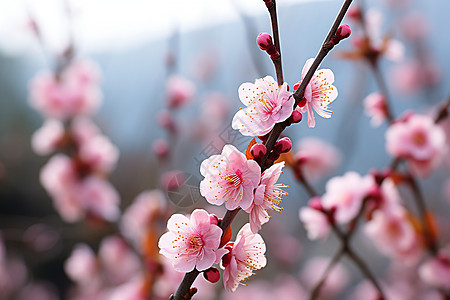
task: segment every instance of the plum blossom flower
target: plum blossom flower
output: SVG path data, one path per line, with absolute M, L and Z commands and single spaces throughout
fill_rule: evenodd
M 173 75 L 168 78 L 166 85 L 166 90 L 167 96 L 168 106 L 172 108 L 177 108 L 187 103 L 191 100 L 195 93 L 196 89 L 193 83 L 183 77 L 179 75 Z
M 345 266 L 339 263 L 334 266 L 332 270 L 327 277 L 321 290 L 321 296 L 325 298 L 329 298 L 334 297 L 341 292 L 347 285 L 349 281 L 349 273 Z M 307 289 L 311 291 L 320 279 L 322 275 L 325 271 L 330 262 L 330 258 L 324 257 L 314 257 L 308 261 L 301 271 L 300 276 L 301 280 L 303 284 Z
M 415 230 L 408 217 L 406 210 L 400 205 L 390 207 L 389 211 L 383 210 L 374 211 L 372 219 L 365 225 L 365 232 L 374 242 L 375 246 L 384 254 L 394 259 L 402 261 L 408 264 L 413 264 L 419 259 L 422 253 L 423 249 L 420 236 Z
M 44 123 L 41 128 L 40 128 L 32 135 L 31 144 L 33 149 L 37 154 L 41 155 L 45 155 L 49 154 L 55 150 L 59 142 L 64 134 L 64 127 L 62 123 L 58 120 L 54 119 L 47 119 Z
M 287 89 L 287 83 L 283 83 L 280 87 L 277 83 L 270 75 L 260 79 L 256 79 L 254 84 L 247 82 L 240 85 L 238 92 L 241 102 L 247 107 L 238 111 L 235 115 L 232 121 L 232 128 L 238 130 L 245 136 L 262 136 L 268 133 L 273 128 L 275 124 L 284 121 L 289 118 L 293 111 L 294 99 Z
M 316 71 L 305 89 L 304 98 L 296 109 L 301 113 L 307 112 L 308 120 L 308 125 L 311 129 L 315 127 L 315 119 L 313 110 L 323 118 L 330 118 L 333 112 L 329 109 L 329 105 L 337 98 L 338 94 L 337 88 L 331 84 L 334 82 L 334 73 L 329 69 L 321 69 Z M 306 61 L 302 71 L 302 80 L 303 80 L 310 68 L 314 60 L 312 57 Z M 294 90 L 297 90 L 301 83 L 299 82 L 294 85 Z
M 313 181 L 317 180 L 333 171 L 339 164 L 341 160 L 341 154 L 337 148 L 332 145 L 314 137 L 309 137 L 301 139 L 297 145 L 298 150 L 295 155 L 296 160 L 301 164 L 304 176 Z
M 437 125 L 434 122 L 430 117 L 422 115 L 412 115 L 402 122 L 398 122 L 390 126 L 386 132 L 386 146 L 388 153 L 396 157 L 408 159 L 408 165 L 412 172 L 421 176 L 426 176 L 438 164 L 446 150 L 446 139 L 444 131 Z
M 443 289 L 450 289 L 450 280 L 449 282 L 450 274 L 450 255 L 441 249 L 436 257 L 430 258 L 421 265 L 418 271 L 420 278 L 426 283 L 432 286 Z
M 222 233 L 222 229 L 215 225 L 211 224 L 210 216 L 205 210 L 197 209 L 191 214 L 190 219 L 180 214 L 175 214 L 170 217 L 167 226 L 169 231 L 161 236 L 158 245 L 160 249 L 160 253 L 172 261 L 173 268 L 179 272 L 188 272 L 196 268 L 200 271 L 206 270 L 214 264 L 219 262 L 221 258 L 228 251 L 224 249 L 218 249 L 220 242 Z
M 80 145 L 79 154 L 81 160 L 85 163 L 89 165 L 92 169 L 101 173 L 107 173 L 111 172 L 114 168 L 119 156 L 119 151 L 116 146 L 114 146 L 106 136 L 102 135 L 96 135 L 86 141 Z
M 96 257 L 94 252 L 88 245 L 84 244 L 77 244 L 73 250 L 69 258 L 65 261 L 64 267 L 66 274 L 74 281 L 81 285 L 85 285 L 98 284 L 99 274 L 99 265 Z
M 316 198 L 311 199 L 308 206 L 300 208 L 299 213 L 299 219 L 303 222 L 309 238 L 311 240 L 325 238 L 328 236 L 331 227 L 326 215 L 321 211 L 313 207 L 311 207 L 314 202 L 320 202 L 320 198 L 316 197 Z
M 283 196 L 288 194 L 281 189 L 287 185 L 276 183 L 281 173 L 284 166 L 284 162 L 281 162 L 274 165 L 262 173 L 260 185 L 256 188 L 254 200 L 249 208 L 245 210 L 249 215 L 251 232 L 256 233 L 261 229 L 261 225 L 267 223 L 270 218 L 267 212 L 268 209 L 272 209 L 279 212 L 283 209 L 278 206 L 281 202 Z
M 225 255 L 222 261 L 222 268 L 224 269 L 223 276 L 223 280 L 225 288 L 228 291 L 234 292 L 237 288 L 240 282 L 247 279 L 249 277 L 254 274 L 253 271 L 263 268 L 266 264 L 266 258 L 264 254 L 267 249 L 261 235 L 252 233 L 250 228 L 250 224 L 246 223 L 238 233 L 235 242 L 227 244 L 226 248 L 231 249 L 229 253 Z
M 368 175 L 363 177 L 355 172 L 348 172 L 342 176 L 335 177 L 329 180 L 326 185 L 326 192 L 322 197 L 322 204 L 325 209 L 336 209 L 335 216 L 337 223 L 346 223 L 355 217 L 358 213 L 363 202 L 364 197 L 366 197 L 375 183 L 372 176 Z
M 146 190 L 138 195 L 133 202 L 125 211 L 122 216 L 120 226 L 121 231 L 125 236 L 133 241 L 137 248 L 141 248 L 144 238 L 153 224 L 158 218 L 158 216 L 164 212 L 166 205 L 166 201 L 163 192 L 160 190 Z
M 201 174 L 206 178 L 200 182 L 200 189 L 201 195 L 205 197 L 208 202 L 215 205 L 220 205 L 225 203 L 225 207 L 229 210 L 233 210 L 239 207 L 245 210 L 250 207 L 254 198 L 254 189 L 258 186 L 261 176 L 261 170 L 258 164 L 254 160 L 249 160 L 232 145 L 225 145 L 220 155 L 214 155 L 202 162 L 200 169 Z
M 364 104 L 365 112 L 371 119 L 371 124 L 373 127 L 377 127 L 381 125 L 385 121 L 387 117 L 387 109 L 385 97 L 379 92 L 375 92 L 367 96 L 364 100 Z
M 102 97 L 99 86 L 98 68 L 93 63 L 85 61 L 79 61 L 73 63 L 64 70 L 58 78 L 49 72 L 43 72 L 38 74 L 32 81 L 30 85 L 30 104 L 44 116 L 65 120 L 78 115 L 85 115 L 93 112 L 99 107 Z

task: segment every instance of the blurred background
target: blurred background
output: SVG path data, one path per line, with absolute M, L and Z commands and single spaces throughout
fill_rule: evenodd
M 105 299 L 99 297 L 75 296 L 73 278 L 66 273 L 63 266 L 76 244 L 85 243 L 97 252 L 103 237 L 118 234 L 120 221 L 107 222 L 89 218 L 68 222 L 56 212 L 52 199 L 40 183 L 40 171 L 49 160 L 50 155 L 39 156 L 32 150 L 31 137 L 42 125 L 45 118 L 30 106 L 30 81 L 42 70 L 55 71 L 65 56 L 95 62 L 101 72 L 100 86 L 103 100 L 101 106 L 90 118 L 119 150 L 120 157 L 109 179 L 121 197 L 120 208 L 123 213 L 142 191 L 158 189 L 162 191 L 169 211 L 191 212 L 195 208 L 208 206 L 197 190 L 200 180 L 199 165 L 205 158 L 220 152 L 224 144 L 233 144 L 243 152 L 250 141 L 231 129 L 231 119 L 241 105 L 236 91 L 239 85 L 267 75 L 275 76 L 273 66 L 267 55 L 257 47 L 255 40 L 259 32 L 271 32 L 270 21 L 263 0 L 178 1 L 112 0 L 36 0 L 32 1 L 0 0 L 0 242 L 0 299 Z M 449 40 L 445 32 L 450 26 L 448 1 L 386 0 L 382 1 L 356 1 L 370 17 L 372 33 L 394 40 L 400 44 L 396 52 L 379 61 L 390 93 L 395 116 L 408 109 L 427 114 L 434 114 L 436 106 L 448 98 L 450 82 Z M 303 122 L 284 131 L 294 143 L 293 153 L 299 150 L 298 142 L 307 137 L 317 138 L 336 147 L 340 154 L 339 165 L 313 183 L 321 194 L 329 177 L 352 170 L 365 175 L 372 168 L 381 169 L 389 164 L 390 158 L 385 149 L 386 124 L 374 129 L 363 109 L 363 98 L 377 90 L 376 80 L 363 59 L 344 59 L 345 54 L 358 49 L 352 35 L 328 55 L 320 67 L 333 69 L 339 95 L 332 105 L 333 115 L 331 119 L 316 118 L 316 127 L 312 129 Z M 279 181 L 289 185 L 289 195 L 283 199 L 284 212 L 274 216 L 261 233 L 269 246 L 267 267 L 250 280 L 248 289 L 255 295 L 280 273 L 290 277 L 282 280 L 281 288 L 293 280 L 291 292 L 300 284 L 307 289 L 301 274 L 314 257 L 328 257 L 335 252 L 337 241 L 333 238 L 323 241 L 309 241 L 298 217 L 298 209 L 309 201 L 308 196 L 288 169 Z M 301 79 L 301 71 L 306 60 L 315 56 L 343 1 L 277 0 L 284 77 L 291 87 Z M 442 227 L 443 245 L 449 238 L 448 214 L 448 162 L 420 183 Z M 355 242 L 356 247 L 379 277 L 385 274 L 389 262 L 361 235 Z M 339 283 L 329 299 L 348 299 L 362 277 L 355 268 L 344 260 L 349 284 Z M 188 93 L 180 105 L 169 102 L 173 86 L 173 79 Z M 233 226 L 236 232 L 248 219 L 241 213 Z M 348 17 L 354 36 L 358 35 L 358 26 Z M 222 217 L 223 207 L 207 208 Z M 220 290 L 202 299 L 219 299 Z M 239 299 L 237 294 L 225 295 L 223 299 Z M 166 223 L 162 221 L 157 229 L 162 233 Z M 425 72 L 424 56 L 430 71 Z

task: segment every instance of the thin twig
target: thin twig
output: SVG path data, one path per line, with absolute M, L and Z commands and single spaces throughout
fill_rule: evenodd
M 278 85 L 280 86 L 284 83 L 282 67 L 281 52 L 281 48 L 279 38 L 279 34 L 278 23 L 276 7 L 276 1 L 272 0 L 272 5 L 268 8 L 271 20 L 273 38 L 274 40 L 274 44 L 278 52 L 278 57 L 272 60 L 275 68 L 277 80 Z
M 295 108 L 303 98 L 304 94 L 306 88 L 320 64 L 326 56 L 331 50 L 334 46 L 330 41 L 335 34 L 347 11 L 349 7 L 353 0 L 345 0 L 329 32 L 317 54 L 310 68 L 301 83 L 299 87 L 293 95 L 295 100 L 294 107 Z M 277 123 L 272 130 L 265 144 L 267 149 L 272 149 L 275 144 L 281 133 L 286 127 L 286 125 L 282 123 Z M 267 151 L 267 153 L 263 160 L 263 165 L 264 167 L 270 151 Z
M 380 70 L 378 62 L 378 58 L 373 61 L 369 63 L 375 76 L 378 86 L 380 90 L 381 94 L 383 94 L 384 98 L 386 117 L 389 123 L 393 123 L 394 120 L 392 107 L 391 104 L 392 103 L 390 99 L 387 86 L 385 81 Z

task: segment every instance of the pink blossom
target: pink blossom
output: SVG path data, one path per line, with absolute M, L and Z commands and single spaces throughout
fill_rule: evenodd
M 99 260 L 102 264 L 103 269 L 108 281 L 114 285 L 125 283 L 136 274 L 137 274 L 141 266 L 141 262 L 137 255 L 130 248 L 122 238 L 118 236 L 110 236 L 103 239 L 100 245 L 98 254 Z
M 326 185 L 326 192 L 322 197 L 322 203 L 324 208 L 329 209 L 336 209 L 335 216 L 337 223 L 345 223 L 356 217 L 360 209 L 364 199 L 368 194 L 370 190 L 374 185 L 375 183 L 372 176 L 368 175 L 363 177 L 355 172 L 348 172 L 342 176 L 336 177 L 329 180 Z
M 377 51 L 384 54 L 384 56 L 392 61 L 397 62 L 401 61 L 404 56 L 405 48 L 403 44 L 397 40 L 391 38 L 386 40 L 382 35 L 381 29 L 383 22 L 383 17 L 381 11 L 374 9 L 370 9 L 366 12 L 365 17 L 366 27 L 367 33 L 371 40 L 371 46 Z
M 220 205 L 224 203 L 228 210 L 233 210 L 239 207 L 245 210 L 251 206 L 254 197 L 253 192 L 260 182 L 261 174 L 261 170 L 258 164 L 254 160 L 249 160 L 232 145 L 225 145 L 220 155 L 214 155 L 202 162 L 199 172 L 206 178 L 200 182 L 200 189 L 201 195 L 205 197 L 208 202 L 215 205 Z
M 394 84 L 392 85 L 400 92 L 407 95 L 415 93 L 422 89 L 432 87 L 438 84 L 442 78 L 442 70 L 437 64 L 428 58 L 424 61 L 420 63 L 416 61 L 406 61 L 400 64 L 396 64 L 390 71 L 389 78 Z
M 373 214 L 372 220 L 365 224 L 365 232 L 373 241 L 376 247 L 384 254 L 394 259 L 410 264 L 417 262 L 421 255 L 423 250 L 419 234 L 416 232 L 408 217 L 406 210 L 402 206 L 398 205 L 390 208 L 389 211 L 379 210 L 375 211 Z
M 302 113 L 307 112 L 308 120 L 308 126 L 311 128 L 315 127 L 315 119 L 313 110 L 323 118 L 331 118 L 332 112 L 329 106 L 338 96 L 338 92 L 335 86 L 331 85 L 334 81 L 334 73 L 329 69 L 320 69 L 315 72 L 311 80 L 306 87 L 304 95 L 304 99 L 306 99 L 306 103 L 301 103 L 296 109 Z M 310 68 L 314 60 L 312 57 L 305 64 L 302 71 L 302 80 L 303 80 Z M 300 82 L 293 86 L 295 91 L 299 86 Z
M 49 72 L 43 72 L 38 74 L 32 81 L 30 85 L 30 105 L 45 116 L 65 120 L 73 117 L 77 115 L 84 115 L 92 113 L 99 107 L 101 99 L 101 93 L 97 81 L 99 77 L 91 72 L 96 72 L 91 68 L 86 66 L 81 62 L 77 62 L 76 65 L 70 66 L 62 72 L 58 78 Z
M 210 223 L 210 216 L 205 210 L 197 209 L 191 214 L 190 219 L 180 214 L 174 214 L 168 221 L 168 226 L 169 231 L 161 236 L 158 245 L 160 249 L 160 253 L 170 259 L 175 270 L 179 272 L 188 272 L 196 268 L 200 271 L 206 270 L 219 260 L 227 251 L 223 249 L 218 249 L 220 242 L 222 231 L 219 227 Z
M 346 287 L 348 283 L 350 278 L 349 274 L 347 270 L 343 265 L 338 263 L 334 267 L 328 276 L 321 290 L 320 295 L 325 298 L 331 297 L 331 296 L 335 297 L 339 293 Z M 306 289 L 311 290 L 318 282 L 325 271 L 330 262 L 330 258 L 322 257 L 314 257 L 308 261 L 301 271 L 300 276 L 302 282 Z
M 164 212 L 167 205 L 165 197 L 162 191 L 158 190 L 146 190 L 139 194 L 133 201 L 131 205 L 127 207 L 122 217 L 120 225 L 121 231 L 125 236 L 133 241 L 137 248 L 141 248 L 145 237 L 149 229 L 159 216 Z
M 66 261 L 64 265 L 64 269 L 67 275 L 74 281 L 81 285 L 85 285 L 98 284 L 99 266 L 94 252 L 88 245 L 84 244 L 77 244 L 73 250 L 70 256 Z
M 284 121 L 289 118 L 293 110 L 294 99 L 287 90 L 287 82 L 280 87 L 270 75 L 260 79 L 256 79 L 254 84 L 248 82 L 241 84 L 238 91 L 240 100 L 246 107 L 238 111 L 235 115 L 232 121 L 232 128 L 238 130 L 245 136 L 262 136 L 266 134 L 273 128 L 275 124 Z
M 422 115 L 412 115 L 403 122 L 398 122 L 390 126 L 386 133 L 386 147 L 388 152 L 395 157 L 404 158 L 408 159 L 408 166 L 414 173 L 421 176 L 425 176 L 429 173 L 436 167 L 446 150 L 445 134 L 440 126 L 439 128 L 430 117 Z
M 40 128 L 32 135 L 31 142 L 32 147 L 35 152 L 40 155 L 47 155 L 51 153 L 56 150 L 58 144 L 62 138 L 64 134 L 64 128 L 63 124 L 59 121 L 55 119 L 47 119 L 44 123 L 42 127 Z
M 381 125 L 386 119 L 387 115 L 387 109 L 385 97 L 379 92 L 375 92 L 367 96 L 364 100 L 364 106 L 366 114 L 371 118 L 371 124 L 373 127 L 377 127 Z
M 426 283 L 437 288 L 444 289 L 450 289 L 450 280 L 449 282 L 450 274 L 450 255 L 441 250 L 436 257 L 432 257 L 425 261 L 420 267 L 418 271 L 421 279 Z
M 282 208 L 278 206 L 281 202 L 283 196 L 288 194 L 281 189 L 287 185 L 276 183 L 281 173 L 284 166 L 284 162 L 282 162 L 274 165 L 262 173 L 260 185 L 256 188 L 254 200 L 249 208 L 245 210 L 249 215 L 251 232 L 256 233 L 261 229 L 261 225 L 267 223 L 270 218 L 267 212 L 270 209 L 280 212 Z
M 112 184 L 98 177 L 90 176 L 85 178 L 79 183 L 77 192 L 78 200 L 84 209 L 85 210 L 108 221 L 116 221 L 120 215 L 119 202 L 120 204 L 120 197 L 118 193 L 112 185 Z
M 131 278 L 131 280 L 120 285 L 116 285 L 112 288 L 108 290 L 105 300 L 145 300 L 149 298 L 145 294 L 145 290 L 144 288 L 146 283 L 144 277 L 140 274 L 139 274 Z
M 100 135 L 100 130 L 97 126 L 90 118 L 78 116 L 72 120 L 71 125 L 71 133 L 76 142 L 80 145 L 86 143 L 91 140 L 95 137 Z
M 266 251 L 265 243 L 260 235 L 252 233 L 250 228 L 250 224 L 246 223 L 238 233 L 234 243 L 229 243 L 226 247 L 231 248 L 231 252 L 225 255 L 222 262 L 222 267 L 224 268 L 223 277 L 224 286 L 227 291 L 234 292 L 241 281 L 245 280 L 255 273 L 252 272 L 266 266 L 266 258 L 264 254 Z
M 299 215 L 300 220 L 303 222 L 309 238 L 311 240 L 326 238 L 330 231 L 330 224 L 325 214 L 317 209 L 308 206 L 300 208 Z
M 91 169 L 101 173 L 108 173 L 112 171 L 118 159 L 119 155 L 119 151 L 116 146 L 114 146 L 106 136 L 101 135 L 97 135 L 86 141 L 80 145 L 79 154 L 81 160 L 85 163 L 91 167 Z
M 300 163 L 304 176 L 310 180 L 315 181 L 328 174 L 339 166 L 341 159 L 341 154 L 339 150 L 332 145 L 314 137 L 309 137 L 301 139 L 297 145 L 298 150 L 295 155 L 296 160 Z
M 75 191 L 76 191 L 78 185 L 79 179 L 73 163 L 69 157 L 58 153 L 57 155 L 53 156 L 42 169 L 40 173 L 40 182 L 53 199 L 53 203 L 55 208 L 64 220 L 68 222 L 73 222 L 78 220 L 83 216 L 84 212 L 82 205 L 77 199 Z
M 196 91 L 195 87 L 192 82 L 191 82 L 179 75 L 172 75 L 167 79 L 166 86 L 166 90 L 167 96 L 168 106 L 172 108 L 176 108 L 186 104 L 191 100 L 194 95 Z

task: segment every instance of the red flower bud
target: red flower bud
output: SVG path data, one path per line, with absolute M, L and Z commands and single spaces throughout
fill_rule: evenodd
M 213 283 L 217 282 L 220 278 L 220 274 L 217 268 L 213 267 L 211 267 L 203 272 L 203 275 L 205 279 Z
M 267 152 L 267 149 L 265 145 L 263 144 L 256 144 L 251 147 L 250 151 L 256 161 L 260 161 L 264 156 Z
M 292 147 L 292 143 L 290 139 L 288 137 L 284 137 L 277 142 L 274 147 L 274 152 L 281 153 L 285 153 L 290 151 Z

